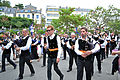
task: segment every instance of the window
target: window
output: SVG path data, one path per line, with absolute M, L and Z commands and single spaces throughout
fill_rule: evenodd
M 48 11 L 53 11 L 53 9 L 48 9 Z
M 30 15 L 27 15 L 27 18 L 30 18 Z
M 18 18 L 19 17 L 22 15 L 18 14 Z
M 23 19 L 25 17 L 24 13 L 23 15 Z
M 47 19 L 47 22 L 51 22 L 53 20 L 51 19 Z
M 83 16 L 84 15 L 82 11 L 81 16 Z
M 60 11 L 58 9 L 54 9 L 54 11 Z
M 29 12 L 30 12 L 30 10 L 26 11 Z
M 36 15 L 36 18 L 39 19 L 39 15 Z
M 20 12 L 24 12 L 24 10 L 20 10 Z
M 52 17 L 59 17 L 59 14 L 47 14 L 47 16 Z

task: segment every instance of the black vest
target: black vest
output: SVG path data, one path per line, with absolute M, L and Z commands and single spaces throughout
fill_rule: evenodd
M 68 37 L 67 39 L 63 38 L 65 43 L 68 41 Z
M 24 39 L 22 39 L 19 47 L 23 47 L 26 46 L 29 36 L 28 36 Z M 29 50 L 24 50 L 26 51 L 21 50 L 21 56 L 29 56 L 30 55 Z
M 71 46 L 75 45 L 75 41 L 78 39 L 76 37 L 75 40 L 72 41 L 72 39 L 69 40 L 70 47 Z
M 46 38 L 45 36 L 44 39 L 44 43 L 47 43 Z
M 11 46 L 9 49 L 5 49 L 3 52 L 3 54 L 10 54 L 11 52 Z M 8 41 L 5 41 L 2 43 L 5 47 L 9 42 Z
M 36 38 L 34 39 L 32 39 L 32 44 L 33 44 L 37 41 Z M 36 48 L 38 46 L 36 45 L 32 46 L 30 47 L 32 48 Z
M 57 35 L 54 35 L 56 36 L 52 39 L 51 40 L 48 35 L 48 42 L 49 49 L 59 48 L 58 47 L 57 39 Z M 48 53 L 48 57 L 53 58 L 57 58 L 58 50 L 56 51 L 49 51 Z
M 111 40 L 116 38 L 115 37 L 115 36 L 111 36 Z
M 78 41 L 79 46 L 79 50 L 87 51 L 88 50 L 92 50 L 94 47 L 94 45 L 88 41 L 91 41 L 89 40 L 87 41 L 80 39 Z M 81 60 L 92 60 L 93 55 L 90 55 L 85 58 L 83 58 L 80 54 L 79 57 L 81 57 Z M 89 38 L 88 37 L 88 39 L 89 39 Z

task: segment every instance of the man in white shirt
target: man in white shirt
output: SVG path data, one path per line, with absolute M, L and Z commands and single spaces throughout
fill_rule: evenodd
M 72 71 L 73 59 L 75 60 L 76 66 L 77 64 L 77 55 L 75 51 L 74 52 L 75 46 L 75 42 L 77 39 L 75 33 L 72 32 L 71 35 L 71 39 L 68 40 L 67 46 L 69 49 L 69 53 L 68 51 L 69 57 L 69 69 L 66 71 L 68 72 Z
M 93 44 L 89 43 L 91 42 L 88 36 L 87 35 L 88 31 L 87 33 L 87 28 L 83 27 L 79 30 L 81 30 L 81 39 L 77 39 L 76 43 L 75 44 L 75 52 L 76 52 L 78 56 L 77 61 L 77 80 L 82 80 L 83 76 L 84 67 L 85 67 L 86 75 L 86 80 L 91 80 L 92 74 L 92 70 L 93 60 L 92 62 L 93 58 L 93 55 L 90 54 L 97 52 L 99 50 L 98 47 L 93 48 Z
M 63 49 L 63 57 L 65 57 L 61 60 L 66 60 L 66 50 L 68 52 L 67 44 L 68 40 L 68 35 L 66 34 L 64 34 L 64 38 L 62 39 L 62 43 L 63 47 L 62 45 Z
M 3 53 L 2 54 L 2 68 L 0 72 L 1 74 L 1 72 L 5 72 L 6 71 L 5 66 L 5 58 L 7 58 L 7 60 L 14 68 L 15 70 L 16 68 L 16 64 L 10 59 L 11 51 L 11 47 L 13 42 L 10 40 L 10 42 L 7 38 L 9 37 L 7 33 L 4 33 L 4 40 L 5 41 L 1 42 L 0 43 L 2 46 Z
M 48 80 L 51 80 L 51 72 L 52 66 L 54 63 L 54 69 L 59 76 L 60 76 L 60 80 L 63 80 L 63 76 L 64 76 L 61 72 L 58 67 L 58 64 L 60 60 L 61 50 L 61 44 L 60 37 L 54 34 L 54 27 L 50 25 L 50 26 L 47 27 L 48 36 L 47 41 L 47 46 L 44 48 L 48 48 L 49 52 L 48 50 L 48 61 L 47 74 Z
M 27 29 L 23 29 L 22 33 L 23 35 L 24 36 L 16 49 L 18 51 L 22 50 L 21 51 L 19 62 L 19 71 L 20 69 L 19 77 L 16 79 L 19 80 L 23 79 L 24 69 L 25 61 L 26 63 L 30 69 L 31 73 L 30 77 L 31 76 L 34 76 L 35 72 L 33 67 L 31 63 L 30 62 L 30 58 L 31 60 L 29 49 L 32 42 L 31 36 L 30 38 L 28 35 L 29 33 Z
M 45 67 L 46 65 L 46 59 L 47 49 L 43 48 L 47 45 L 47 41 L 46 41 L 48 34 L 49 33 L 45 32 L 45 36 L 42 38 L 41 42 L 42 48 L 41 46 L 42 50 L 43 60 L 43 65 L 40 67 Z

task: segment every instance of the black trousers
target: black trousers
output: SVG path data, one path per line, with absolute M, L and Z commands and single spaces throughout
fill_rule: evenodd
M 71 50 L 68 52 L 69 56 L 69 70 L 72 70 L 73 63 L 73 59 L 75 59 L 76 67 L 77 65 L 77 55 L 74 50 L 69 49 Z
M 109 51 L 109 47 L 106 47 L 106 56 L 108 59 Z
M 101 60 L 105 59 L 105 48 L 101 48 L 100 50 L 101 54 Z
M 81 61 L 81 57 L 78 57 L 77 60 L 77 80 L 82 80 L 83 76 L 83 72 L 85 67 L 86 75 L 86 80 L 91 80 L 92 64 L 93 64 L 92 60 L 84 60 L 86 59 L 82 60 Z
M 33 46 L 35 47 L 31 47 L 31 57 L 32 61 L 34 59 L 39 59 L 39 57 L 37 51 L 37 46 Z
M 56 58 L 52 58 L 48 57 L 48 61 L 47 70 L 47 74 L 48 80 L 51 80 L 52 72 L 51 74 L 52 66 L 53 65 L 54 65 L 54 69 L 57 74 L 61 77 L 63 76 L 63 75 L 59 69 L 58 67 L 58 63 L 56 63 Z
M 43 49 L 43 66 L 46 66 L 46 57 L 47 51 L 44 47 Z
M 63 55 L 65 60 L 66 58 L 66 53 L 67 49 L 68 49 L 66 45 L 63 45 Z
M 28 56 L 21 56 L 20 54 L 19 67 L 19 72 L 20 70 L 19 77 L 22 78 L 23 78 L 24 71 L 25 61 L 28 66 L 31 72 L 31 73 L 35 73 L 34 69 L 31 63 L 30 62 L 30 58 L 31 60 L 30 55 Z
M 5 67 L 5 58 L 7 58 L 7 60 L 14 68 L 16 65 L 10 58 L 10 54 L 4 54 L 3 52 L 2 57 L 2 70 L 6 70 Z
M 100 52 L 96 52 L 98 53 L 93 54 L 93 62 L 92 69 L 93 67 L 92 71 L 93 69 L 92 74 L 94 73 L 94 61 L 95 55 L 97 60 L 98 71 L 101 71 L 101 63 L 100 56 Z

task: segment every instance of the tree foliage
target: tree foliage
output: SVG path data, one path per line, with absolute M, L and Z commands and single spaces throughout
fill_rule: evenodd
M 31 25 L 32 21 L 31 19 L 18 17 L 12 17 L 4 16 L 0 16 L 0 27 L 5 26 L 3 27 L 10 28 L 8 27 L 12 26 L 12 28 L 25 28 L 26 27 L 27 28 Z
M 70 8 L 72 7 L 65 9 L 60 9 L 59 16 L 60 14 L 59 19 L 53 19 L 51 23 L 55 28 L 58 32 L 59 34 L 59 32 L 63 33 L 64 32 L 70 34 L 68 33 L 74 32 L 76 31 L 74 31 L 76 27 L 77 29 L 77 27 L 85 25 L 85 16 L 78 15 L 72 14 L 75 10 L 75 8 Z
M 10 8 L 11 7 L 10 2 L 11 1 L 4 0 L 0 0 L 0 6 L 9 7 Z
M 113 6 L 109 6 L 108 9 L 104 9 L 103 7 L 99 7 L 99 5 L 95 10 L 91 10 L 89 13 L 89 16 L 87 17 L 88 19 L 87 20 L 89 21 L 87 21 L 90 27 L 93 28 L 97 28 L 98 27 L 100 31 L 102 30 L 104 30 L 102 31 L 107 30 L 111 32 L 116 32 L 116 33 L 120 31 L 120 9 L 116 8 L 112 5 Z
M 18 8 L 19 9 L 23 9 L 24 8 L 23 4 L 19 4 L 21 3 L 17 4 L 13 7 L 17 9 Z

